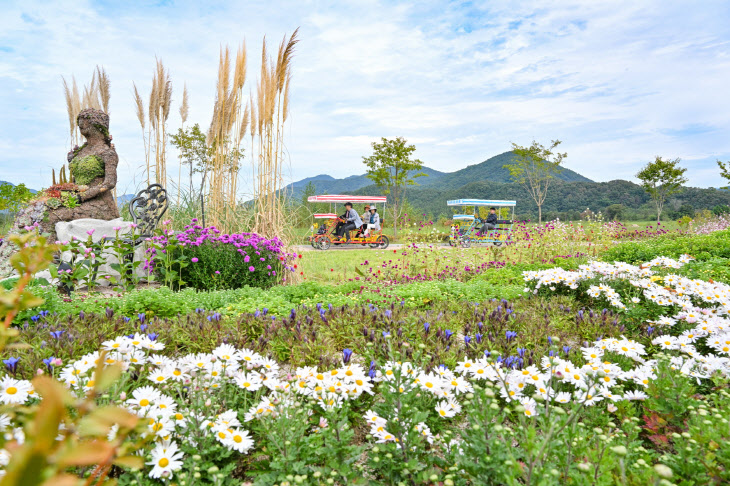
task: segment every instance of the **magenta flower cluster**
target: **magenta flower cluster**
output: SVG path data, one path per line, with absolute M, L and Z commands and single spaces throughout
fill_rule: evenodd
M 225 244 L 229 244 L 238 248 L 238 252 L 245 257 L 245 261 L 248 262 L 250 258 L 248 252 L 254 252 L 257 256 L 261 256 L 261 250 L 266 250 L 273 253 L 280 254 L 284 254 L 284 247 L 282 242 L 277 238 L 268 239 L 256 233 L 225 234 L 214 227 L 210 227 L 204 228 L 200 225 L 193 223 L 193 224 L 185 226 L 184 231 L 176 235 L 178 242 L 184 246 L 199 246 L 205 242 Z

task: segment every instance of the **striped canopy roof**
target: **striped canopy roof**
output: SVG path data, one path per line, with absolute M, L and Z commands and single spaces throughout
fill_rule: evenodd
M 352 202 L 353 204 L 358 203 L 384 203 L 387 201 L 387 197 L 383 196 L 364 196 L 342 195 L 319 195 L 308 197 L 308 202 L 342 203 Z
M 504 200 L 492 200 L 470 199 L 460 199 L 456 200 L 449 200 L 447 203 L 448 206 L 484 206 L 507 207 L 512 207 L 516 206 L 516 201 Z

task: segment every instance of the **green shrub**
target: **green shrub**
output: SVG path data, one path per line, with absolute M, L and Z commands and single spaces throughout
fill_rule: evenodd
M 619 261 L 629 263 L 647 262 L 659 256 L 664 256 L 672 258 L 677 258 L 683 254 L 693 255 L 697 260 L 704 261 L 714 258 L 730 258 L 730 231 L 726 230 L 704 235 L 666 235 L 643 241 L 634 241 L 621 243 L 603 253 L 601 259 L 605 261 Z
M 264 288 L 268 288 L 282 282 L 284 271 L 290 268 L 287 263 L 294 255 L 286 255 L 281 241 L 276 238 L 267 239 L 255 233 L 221 234 L 215 227 L 203 228 L 195 224 L 191 224 L 185 231 L 174 236 L 157 238 L 158 243 L 170 254 L 169 258 L 174 262 L 185 260 L 185 264 L 173 263 L 171 271 L 178 272 L 184 286 L 202 290 L 236 289 L 246 286 Z

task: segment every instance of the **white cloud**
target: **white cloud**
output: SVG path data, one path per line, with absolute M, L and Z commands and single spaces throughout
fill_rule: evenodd
M 191 94 L 190 120 L 206 127 L 211 116 L 219 45 L 237 46 L 245 37 L 249 50 L 249 82 L 254 82 L 262 35 L 274 44 L 299 25 L 301 38 L 295 59 L 291 123 L 286 132 L 292 179 L 325 173 L 340 177 L 363 172 L 361 157 L 369 153 L 372 140 L 401 135 L 417 145 L 417 157 L 438 170 L 455 170 L 509 149 L 511 144 L 562 139 L 568 167 L 596 180 L 631 178 L 640 165 L 658 155 L 686 160 L 691 184 L 717 187 L 714 158 L 730 158 L 730 99 L 725 95 L 730 74 L 730 43 L 725 24 L 729 11 L 725 2 L 703 2 L 690 8 L 656 1 L 578 2 L 476 2 L 469 6 L 427 0 L 416 4 L 362 1 L 326 5 L 312 2 L 216 2 L 178 2 L 157 7 L 123 4 L 65 2 L 19 2 L 6 6 L 0 24 L 0 105 L 4 107 L 0 146 L 0 180 L 27 181 L 33 187 L 50 184 L 50 168 L 62 165 L 70 141 L 59 76 L 75 74 L 80 83 L 87 82 L 96 63 L 105 66 L 112 79 L 111 129 L 120 158 L 120 184 L 128 192 L 141 183 L 142 145 L 131 97 L 132 81 L 146 94 L 157 55 L 171 69 L 176 101 L 169 127 L 178 128 L 177 104 L 185 81 Z M 177 174 L 176 160 L 170 160 L 168 173 Z

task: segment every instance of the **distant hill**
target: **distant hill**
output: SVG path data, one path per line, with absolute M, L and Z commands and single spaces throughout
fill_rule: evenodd
M 311 182 L 314 186 L 317 194 L 347 194 L 372 184 L 372 180 L 368 179 L 365 174 L 351 176 L 341 179 L 337 179 L 328 175 L 320 175 L 300 180 L 291 184 L 284 189 L 290 192 L 297 200 L 301 195 L 307 185 Z M 422 172 L 429 176 L 417 178 L 418 182 L 432 178 L 436 179 L 446 174 L 444 173 L 424 166 Z
M 423 172 L 429 176 L 416 178 L 418 185 L 413 188 L 439 187 L 441 189 L 456 189 L 470 183 L 477 181 L 504 183 L 511 183 L 509 171 L 503 167 L 510 163 L 514 153 L 509 151 L 490 158 L 480 163 L 468 166 L 457 171 L 446 173 L 423 166 Z M 340 179 L 324 174 L 297 181 L 291 184 L 286 188 L 298 199 L 309 182 L 313 183 L 317 194 L 346 194 L 354 192 L 364 187 L 372 185 L 372 181 L 364 175 L 355 175 Z M 591 180 L 565 167 L 556 177 L 564 182 L 592 182 Z M 409 192 L 413 190 L 409 188 Z
M 437 186 L 444 188 L 455 189 L 467 184 L 478 181 L 504 183 L 511 183 L 512 179 L 508 170 L 504 166 L 510 164 L 514 156 L 513 152 L 509 151 L 490 158 L 480 163 L 468 166 L 455 172 L 447 173 L 438 178 L 421 178 L 417 181 L 422 187 Z M 567 182 L 594 182 L 589 179 L 569 169 L 565 168 L 555 177 L 558 179 Z
M 543 206 L 544 218 L 578 219 L 578 214 L 588 208 L 594 211 L 602 211 L 610 205 L 619 204 L 646 219 L 653 219 L 656 213 L 649 195 L 640 185 L 624 180 L 615 180 L 608 182 L 572 182 L 558 181 L 551 186 Z M 522 219 L 536 218 L 537 206 L 522 186 L 515 183 L 503 183 L 479 180 L 454 189 L 437 186 L 409 188 L 406 196 L 409 203 L 417 210 L 434 218 L 447 217 L 454 213 L 454 209 L 445 205 L 447 200 L 465 198 L 507 200 L 517 200 L 516 214 Z M 713 208 L 719 205 L 730 205 L 730 192 L 725 190 L 685 187 L 681 192 L 672 196 L 667 202 L 665 213 L 666 217 L 671 217 L 672 213 L 684 205 L 692 206 L 696 210 Z M 374 185 L 357 190 L 355 194 L 380 194 Z

